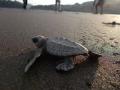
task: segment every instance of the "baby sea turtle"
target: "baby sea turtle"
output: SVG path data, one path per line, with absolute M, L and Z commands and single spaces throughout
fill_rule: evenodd
M 90 55 L 90 53 L 87 48 L 80 44 L 75 42 L 73 42 L 65 38 L 61 37 L 48 38 L 44 36 L 36 36 L 32 38 L 32 40 L 36 47 L 37 47 L 35 52 L 34 56 L 26 66 L 24 71 L 27 72 L 32 65 L 36 60 L 36 58 L 40 57 L 43 52 L 46 52 L 52 55 L 64 57 L 64 62 L 57 65 L 56 68 L 57 70 L 68 71 L 74 68 L 75 67 L 75 63 L 76 64 L 82 63 L 81 62 L 86 60 Z

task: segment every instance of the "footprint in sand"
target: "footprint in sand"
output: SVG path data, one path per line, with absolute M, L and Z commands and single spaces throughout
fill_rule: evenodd
M 114 40 L 116 38 L 112 37 L 110 38 L 108 39 L 110 40 Z
M 103 34 L 107 34 L 105 33 L 100 33 Z
M 115 44 L 118 44 L 118 41 L 114 41 Z
M 116 46 L 115 45 L 111 45 L 111 47 L 116 48 Z
M 114 56 L 120 55 L 120 53 L 113 53 Z

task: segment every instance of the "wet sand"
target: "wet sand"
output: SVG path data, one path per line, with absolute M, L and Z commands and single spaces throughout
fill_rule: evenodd
M 31 37 L 35 36 L 36 35 L 44 35 L 49 37 L 58 36 L 63 36 L 71 40 L 81 43 L 86 46 L 89 50 L 93 50 L 94 51 L 111 55 L 114 53 L 120 53 L 119 48 L 120 50 L 120 35 L 119 37 L 120 30 L 120 26 L 113 27 L 111 26 L 107 26 L 101 23 L 104 22 L 110 22 L 114 21 L 119 22 L 120 20 L 120 15 L 105 15 L 95 15 L 88 13 L 77 13 L 67 12 L 57 13 L 52 11 L 48 11 L 28 10 L 27 11 L 14 9 L 0 9 L 0 41 L 2 41 L 2 43 L 0 43 L 0 55 L 15 54 L 17 54 L 23 50 L 33 48 L 34 46 L 31 41 Z
M 104 14 L 106 15 L 96 15 L 88 13 L 78 13 L 66 12 L 58 13 L 51 11 L 28 10 L 24 11 L 25 10 L 11 9 L 0 9 L 0 42 L 1 40 L 0 47 L 0 90 L 56 90 L 81 90 L 79 89 L 86 90 L 120 90 L 120 82 L 119 77 L 120 73 L 119 64 L 113 64 L 114 59 L 119 61 L 120 55 L 119 57 L 120 51 L 120 26 L 112 27 L 114 26 L 107 26 L 101 23 L 104 22 L 110 22 L 115 21 L 120 22 L 120 15 Z M 52 57 L 41 57 L 45 60 L 40 62 L 40 58 L 36 63 L 30 71 L 25 75 L 23 72 L 24 67 L 31 55 L 31 51 L 35 48 L 30 38 L 38 34 L 43 35 L 50 37 L 59 36 L 63 36 L 77 42 L 81 43 L 86 46 L 90 50 L 94 51 L 97 53 L 101 53 L 106 56 L 114 56 L 112 62 L 108 61 L 100 61 L 93 64 L 84 63 L 77 67 L 72 72 L 65 74 L 60 74 L 55 71 L 55 67 L 56 63 Z M 53 60 L 53 61 L 48 60 L 50 59 Z M 109 60 L 111 59 L 106 59 Z

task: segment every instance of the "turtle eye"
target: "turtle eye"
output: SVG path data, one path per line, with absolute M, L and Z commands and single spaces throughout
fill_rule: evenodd
M 33 43 L 37 43 L 38 42 L 38 38 L 34 37 L 35 38 L 32 38 Z

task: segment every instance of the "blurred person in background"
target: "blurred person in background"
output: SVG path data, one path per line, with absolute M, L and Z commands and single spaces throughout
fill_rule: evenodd
M 106 0 L 94 0 L 93 5 L 94 9 L 95 7 L 95 11 L 96 15 L 98 12 L 98 8 L 99 6 L 101 10 L 100 13 L 103 14 L 103 8 L 105 1 Z
M 28 0 L 27 2 L 27 0 L 23 0 L 23 9 L 26 9 L 27 7 Z
M 57 11 L 61 11 L 61 1 L 60 0 L 56 0 L 55 5 L 55 10 Z

